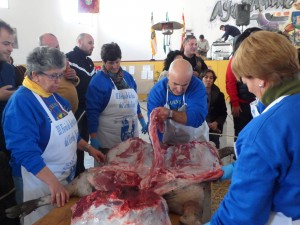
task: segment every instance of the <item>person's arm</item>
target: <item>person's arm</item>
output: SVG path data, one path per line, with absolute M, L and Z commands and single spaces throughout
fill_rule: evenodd
M 15 159 L 18 164 L 23 165 L 26 169 L 28 171 L 35 175 L 46 165 L 41 155 L 43 154 L 43 149 L 45 148 L 50 136 L 50 125 L 48 122 L 48 117 L 44 109 L 40 105 L 37 99 L 35 98 L 30 90 L 21 87 L 10 100 L 7 104 L 3 113 L 2 122 L 3 130 L 5 137 L 7 149 L 11 150 L 11 156 Z M 43 135 L 40 135 L 42 131 Z M 43 127 L 43 129 L 39 128 Z
M 221 38 L 222 39 L 223 37 L 225 42 L 227 40 L 229 36 L 230 28 L 227 26 L 225 26 L 225 32 Z
M 247 225 L 254 224 L 261 225 L 266 224 L 269 216 L 271 205 L 273 201 L 272 198 L 275 179 L 276 175 L 276 171 L 268 166 L 271 165 L 254 152 L 250 149 L 254 147 L 248 146 L 243 149 L 243 153 L 248 151 L 248 153 L 244 155 L 240 155 L 238 161 L 236 161 L 234 168 L 234 172 L 232 175 L 231 183 L 229 191 L 225 196 L 219 207 L 211 219 L 211 224 L 227 224 L 236 225 L 243 224 Z
M 7 63 L 3 63 L 2 66 L 0 76 L 0 101 L 7 101 L 11 96 L 14 92 L 16 88 L 16 84 L 15 77 L 16 79 L 15 71 L 14 67 L 11 65 Z
M 112 83 L 107 79 L 101 76 L 106 76 L 101 72 L 98 73 L 98 74 L 93 77 L 89 84 L 86 94 L 86 113 L 88 124 L 88 129 L 90 134 L 95 133 L 97 133 L 98 129 L 98 124 L 99 126 L 98 119 L 100 114 L 106 107 L 109 101 L 111 95 L 112 87 Z
M 14 87 L 11 85 L 6 85 L 0 88 L 0 101 L 7 101 L 15 91 L 16 90 L 10 90 Z
M 226 89 L 228 96 L 229 94 L 230 101 L 232 108 L 232 113 L 234 116 L 238 116 L 240 108 L 238 93 L 237 86 L 237 81 L 231 67 L 232 60 L 234 60 L 234 57 L 232 57 L 229 62 L 227 67 L 226 76 Z
M 195 127 L 199 127 L 204 121 L 207 113 L 206 92 L 203 82 L 193 76 L 192 79 L 187 90 L 185 99 L 188 106 L 187 111 L 183 112 L 167 109 L 169 108 L 163 107 L 166 103 L 167 79 L 165 82 L 165 87 L 164 89 L 162 83 L 157 83 L 150 92 L 148 99 L 148 105 L 147 103 L 148 111 L 148 118 L 150 118 L 150 114 L 154 108 L 159 108 L 159 112 L 157 116 L 157 120 L 165 121 L 166 119 L 170 119 L 182 124 Z
M 171 119 L 179 123 L 186 125 L 187 121 L 187 117 L 186 112 L 180 112 L 163 107 L 158 107 L 159 111 L 158 116 L 157 114 L 157 119 L 163 121 L 168 120 L 166 119 Z
M 207 109 L 207 98 L 206 89 L 202 81 L 194 77 L 192 77 L 192 79 L 188 88 L 186 92 L 186 96 L 185 99 L 187 104 L 186 119 L 186 125 L 191 126 L 196 128 L 202 125 L 206 118 L 208 112 Z
M 76 75 L 76 71 L 72 68 L 71 68 L 69 63 L 67 60 L 66 68 L 63 73 L 64 76 L 66 80 L 67 80 L 73 83 L 75 87 L 79 84 L 80 80 L 78 76 Z
M 55 202 L 56 203 L 58 207 L 64 206 L 67 201 L 68 203 L 69 199 L 69 193 L 52 172 L 46 165 L 45 167 L 36 174 L 36 177 L 40 179 L 42 181 L 47 184 L 50 191 L 51 197 L 51 202 L 52 206 Z
M 153 110 L 158 107 L 162 107 L 165 105 L 166 101 L 167 82 L 167 79 L 163 79 L 163 80 L 155 84 L 150 91 L 148 96 L 147 107 L 147 113 L 149 124 L 150 122 L 150 115 Z M 162 139 L 163 135 L 158 131 L 158 136 L 160 141 L 162 141 Z
M 21 87 L 8 103 L 4 112 L 2 121 L 7 147 L 7 148 L 11 150 L 11 156 L 15 159 L 17 163 L 21 165 L 28 171 L 47 184 L 51 194 L 51 204 L 57 203 L 58 207 L 63 206 L 69 198 L 69 194 L 68 193 L 55 176 L 46 165 L 43 158 L 42 159 L 43 150 L 46 146 L 50 137 L 50 125 L 48 121 L 48 116 L 38 101 L 28 89 Z
M 94 157 L 94 159 L 98 162 L 104 162 L 105 160 L 105 156 L 102 152 L 97 150 L 94 146 L 89 144 L 83 139 L 81 139 L 78 143 L 77 145 L 79 150 L 86 151 L 90 155 Z M 97 137 L 92 136 L 95 138 Z

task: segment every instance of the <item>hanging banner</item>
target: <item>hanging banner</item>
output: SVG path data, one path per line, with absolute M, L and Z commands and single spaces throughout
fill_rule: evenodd
M 99 13 L 99 0 L 78 0 L 78 12 L 81 13 Z
M 183 44 L 185 37 L 186 32 L 185 29 L 185 21 L 184 12 L 182 12 L 182 23 L 183 25 L 182 30 L 181 45 L 182 47 L 183 45 Z
M 155 30 L 152 27 L 154 24 L 153 15 L 153 11 L 151 14 L 151 29 L 150 28 L 151 34 L 151 45 L 152 53 L 152 57 L 156 55 L 157 51 L 157 43 Z

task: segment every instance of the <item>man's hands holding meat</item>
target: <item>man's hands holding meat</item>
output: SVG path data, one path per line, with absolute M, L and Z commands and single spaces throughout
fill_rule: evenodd
M 166 121 L 164 120 L 171 118 L 169 117 L 171 110 L 165 107 L 159 107 L 157 108 L 159 111 L 155 119 L 159 121 Z

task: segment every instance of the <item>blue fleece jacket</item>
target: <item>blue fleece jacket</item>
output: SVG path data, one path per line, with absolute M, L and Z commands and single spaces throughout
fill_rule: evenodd
M 46 112 L 31 91 L 23 86 L 21 86 L 9 100 L 3 114 L 2 123 L 6 141 L 7 148 L 11 153 L 11 159 L 10 163 L 12 167 L 12 172 L 13 176 L 21 176 L 21 165 L 23 165 L 27 170 L 35 175 L 46 165 L 41 156 L 47 146 L 50 136 L 50 119 Z M 66 100 L 57 94 L 54 94 L 44 100 L 50 104 L 55 105 L 54 95 L 57 100 L 61 104 L 65 111 L 70 112 L 70 105 Z M 55 119 L 58 117 L 60 107 L 58 107 L 52 113 Z M 78 141 L 81 139 L 78 136 Z
M 252 224 L 261 225 L 266 224 L 269 218 L 270 211 L 280 212 L 294 220 L 300 219 L 300 157 L 300 116 L 299 112 L 300 104 L 300 94 L 295 94 L 285 98 L 263 113 L 249 122 L 239 135 L 236 144 L 238 159 L 235 164 L 230 187 L 219 208 L 211 219 L 211 225 L 223 225 L 227 224 L 234 225 L 248 225 Z
M 196 128 L 200 126 L 205 121 L 207 114 L 207 100 L 206 89 L 203 84 L 201 80 L 193 76 L 185 93 L 185 102 L 187 105 L 187 109 L 186 113 L 187 117 L 187 126 L 191 126 Z M 164 78 L 156 83 L 149 93 L 147 105 L 148 121 L 150 121 L 150 114 L 155 108 L 159 107 L 163 107 L 166 103 L 166 96 L 168 88 L 167 89 L 168 78 Z M 183 95 L 177 96 L 168 91 L 168 102 L 170 109 L 175 110 L 179 109 L 184 103 L 183 100 Z M 160 141 L 162 141 L 163 134 L 158 133 Z

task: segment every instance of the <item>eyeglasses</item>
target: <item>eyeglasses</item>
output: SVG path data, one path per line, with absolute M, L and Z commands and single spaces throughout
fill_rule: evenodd
M 63 75 L 64 74 L 57 74 L 59 73 L 52 74 L 48 74 L 44 72 L 40 72 L 38 73 L 47 77 L 47 78 L 51 80 L 55 80 L 62 79 Z

